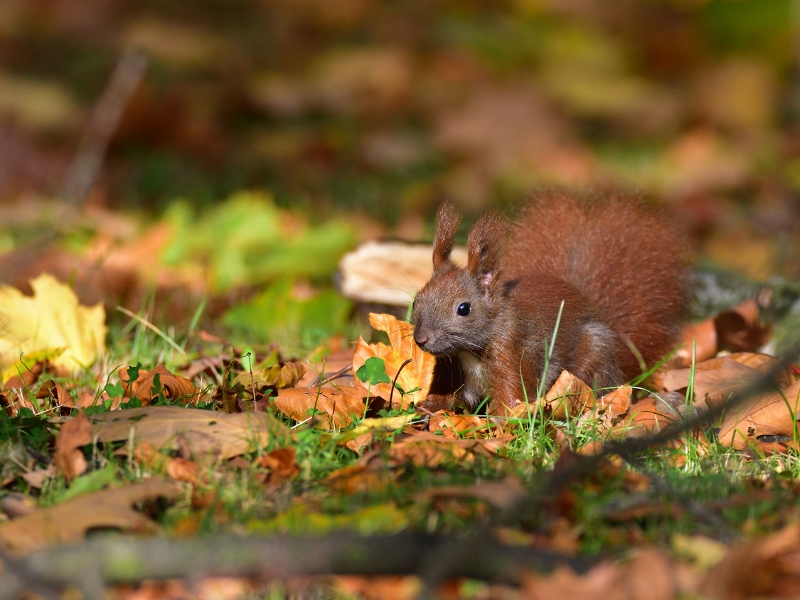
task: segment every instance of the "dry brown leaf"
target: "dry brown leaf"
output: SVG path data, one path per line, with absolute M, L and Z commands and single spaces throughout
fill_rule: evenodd
M 491 423 L 487 422 L 486 418 L 473 415 L 457 415 L 448 410 L 442 410 L 430 415 L 429 430 L 433 432 L 441 431 L 444 436 L 453 438 L 466 437 L 470 438 L 475 437 L 491 437 L 492 431 L 496 426 Z
M 597 407 L 614 416 L 621 415 L 627 413 L 631 406 L 631 398 L 633 390 L 632 386 L 624 385 L 604 395 L 597 400 Z
M 82 413 L 73 419 L 67 422 L 62 426 L 57 439 L 54 457 L 56 467 L 69 481 L 86 471 L 87 464 L 80 447 L 92 443 L 92 431 L 91 424 L 85 415 Z
M 751 446 L 760 447 L 759 436 L 777 436 L 797 440 L 797 415 L 800 404 L 800 380 L 788 388 L 763 394 L 752 399 L 743 406 L 731 410 L 724 418 L 717 438 L 723 444 L 741 450 Z
M 780 366 L 780 360 L 765 354 L 737 353 L 700 362 L 695 365 L 694 386 L 694 406 L 713 406 L 725 400 L 731 393 L 753 381 L 760 375 Z M 668 392 L 687 388 L 691 374 L 691 368 L 669 370 L 663 374 L 663 385 Z M 779 370 L 776 385 L 787 387 L 793 383 L 795 378 L 788 366 Z
M 325 481 L 332 490 L 348 494 L 363 492 L 375 493 L 385 490 L 399 476 L 399 470 L 386 468 L 384 464 L 373 464 L 368 462 L 364 464 L 357 464 L 340 468 L 332 472 L 327 476 Z
M 422 582 L 418 576 L 413 575 L 391 576 L 348 576 L 341 575 L 332 577 L 332 586 L 345 593 L 346 597 L 355 597 L 367 600 L 413 600 L 418 597 L 422 587 Z
M 57 470 L 53 465 L 49 465 L 48 467 L 21 474 L 20 476 L 30 487 L 40 489 L 46 480 L 57 475 Z
M 36 512 L 7 523 L 0 525 L 0 546 L 17 557 L 49 546 L 79 542 L 90 529 L 109 527 L 137 531 L 154 532 L 159 529 L 158 525 L 142 514 L 132 509 L 132 504 L 161 496 L 172 497 L 177 493 L 176 488 L 162 479 L 154 478 L 120 488 L 112 488 L 78 496 L 60 504 Z
M 295 452 L 293 448 L 281 448 L 272 451 L 264 455 L 257 460 L 256 464 L 261 467 L 270 470 L 263 482 L 275 483 L 279 483 L 292 477 L 301 471 L 295 459 Z
M 715 356 L 718 350 L 717 334 L 713 316 L 700 322 L 688 325 L 683 327 L 679 335 L 682 344 L 670 360 L 668 364 L 678 367 L 686 367 L 691 365 L 695 353 L 695 362 L 705 361 Z
M 759 323 L 759 306 L 755 300 L 749 299 L 731 310 L 720 313 L 714 320 L 718 340 L 720 349 L 741 352 L 752 352 L 758 350 L 769 340 L 772 330 L 771 324 L 767 324 L 763 326 Z
M 392 445 L 389 451 L 389 456 L 392 463 L 397 464 L 411 463 L 419 467 L 428 467 L 432 468 L 449 461 L 457 461 L 472 462 L 477 454 L 487 457 L 495 456 L 498 451 L 515 438 L 511 436 L 479 439 L 458 439 L 446 437 L 427 432 L 420 432 Z
M 794 598 L 800 596 L 800 525 L 793 524 L 780 531 L 764 538 L 752 541 L 746 541 L 734 546 L 722 560 L 707 573 L 698 590 L 708 600 L 736 600 L 748 598 L 765 598 L 769 597 Z
M 658 432 L 666 426 L 679 420 L 680 416 L 670 404 L 655 396 L 650 395 L 631 405 L 629 416 L 624 422 L 617 427 L 617 431 L 624 431 L 627 436 L 640 436 Z
M 347 386 L 341 386 L 336 388 L 294 388 L 279 390 L 275 403 L 276 407 L 299 423 L 309 420 L 314 409 L 323 413 L 318 418 L 318 426 L 327 429 L 337 429 L 351 425 L 353 417 L 361 418 L 367 409 L 363 398 L 367 395 L 362 388 Z
M 239 413 L 227 414 L 213 411 L 173 406 L 155 406 L 100 413 L 89 417 L 92 427 L 92 432 L 102 442 L 128 440 L 133 434 L 134 444 L 148 442 L 158 449 L 168 444 L 170 448 L 177 448 L 179 436 L 187 445 L 195 457 L 210 453 L 218 453 L 224 459 L 242 454 L 252 449 L 265 446 L 275 438 L 286 442 L 290 436 L 288 429 L 268 413 Z
M 567 567 L 558 567 L 548 575 L 530 573 L 523 577 L 523 586 L 524 598 L 531 600 L 558 600 L 569 598 L 584 600 L 671 600 L 677 597 L 680 591 L 680 584 L 673 561 L 659 550 L 646 549 L 639 551 L 629 562 L 622 564 L 618 563 L 602 562 L 583 575 L 577 575 Z
M 170 478 L 176 481 L 188 483 L 196 486 L 198 482 L 198 475 L 199 469 L 197 464 L 190 460 L 178 457 L 168 459 L 166 472 Z
M 548 410 L 552 411 L 553 417 L 562 418 L 566 416 L 568 411 L 570 416 L 580 415 L 594 406 L 595 399 L 591 387 L 566 370 L 562 370 L 561 374 L 548 391 L 544 398 L 544 404 Z
M 396 391 L 392 397 L 392 383 L 383 383 L 372 386 L 371 393 L 388 401 L 391 395 L 396 406 L 404 408 L 413 403 L 417 404 L 425 401 L 433 379 L 433 371 L 436 359 L 433 355 L 423 352 L 416 344 L 413 337 L 414 325 L 397 320 L 393 315 L 370 313 L 369 317 L 372 327 L 388 334 L 390 342 L 389 346 L 382 343 L 368 344 L 360 337 L 353 360 L 353 370 L 357 371 L 370 357 L 377 356 L 384 360 L 386 373 L 393 382 L 397 376 L 396 383 L 404 390 L 410 390 L 404 396 Z M 401 366 L 408 358 L 412 361 L 397 375 Z M 419 391 L 409 392 L 417 387 Z
M 509 508 L 525 494 L 525 488 L 519 478 L 510 474 L 500 481 L 482 481 L 476 484 L 463 486 L 455 485 L 432 487 L 414 495 L 416 500 L 427 500 L 439 497 L 474 498 L 484 501 L 498 508 L 504 509 Z
M 196 394 L 195 388 L 189 380 L 183 377 L 177 376 L 170 372 L 162 363 L 151 370 L 140 369 L 136 380 L 131 383 L 127 378 L 127 369 L 120 369 L 120 380 L 126 398 L 138 398 L 145 407 L 162 392 L 167 399 L 183 399 L 187 401 L 194 401 Z M 161 386 L 155 386 L 155 377 L 158 376 Z

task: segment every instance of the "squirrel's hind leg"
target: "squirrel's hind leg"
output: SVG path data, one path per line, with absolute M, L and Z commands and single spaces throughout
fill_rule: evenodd
M 593 321 L 582 326 L 568 370 L 574 375 L 597 390 L 621 385 L 625 379 L 619 366 L 616 351 L 615 336 L 608 326 L 601 322 Z

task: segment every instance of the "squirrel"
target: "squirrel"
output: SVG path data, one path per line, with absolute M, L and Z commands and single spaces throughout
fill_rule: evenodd
M 688 237 L 665 212 L 632 197 L 614 194 L 601 198 L 579 198 L 559 191 L 536 194 L 512 223 L 493 211 L 481 217 L 468 236 L 468 262 L 466 268 L 459 268 L 450 258 L 460 217 L 452 202 L 443 204 L 437 214 L 432 277 L 416 295 L 411 312 L 416 344 L 430 354 L 458 358 L 464 385 L 457 390 L 457 397 L 473 411 L 490 394 L 489 414 L 502 414 L 535 394 L 543 376 L 548 390 L 564 369 L 598 389 L 621 385 L 661 359 L 671 349 L 687 309 Z M 556 335 L 546 373 L 545 347 Z

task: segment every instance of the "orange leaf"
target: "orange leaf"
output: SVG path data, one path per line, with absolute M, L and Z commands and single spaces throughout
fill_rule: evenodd
M 464 437 L 470 438 L 479 437 L 491 437 L 493 425 L 487 422 L 485 418 L 474 415 L 456 415 L 451 411 L 443 410 L 435 413 L 430 417 L 429 428 L 431 432 L 441 431 L 444 436 L 453 438 Z
M 371 393 L 388 401 L 391 396 L 395 405 L 404 408 L 412 403 L 419 404 L 425 400 L 432 382 L 435 357 L 422 351 L 416 344 L 413 337 L 414 326 L 409 323 L 398 321 L 393 315 L 370 313 L 369 318 L 373 328 L 387 333 L 390 341 L 389 347 L 383 343 L 367 344 L 361 337 L 357 345 L 353 361 L 353 371 L 357 371 L 370 357 L 376 356 L 384 360 L 386 373 L 393 380 L 397 377 L 397 384 L 404 390 L 420 389 L 403 395 L 396 391 L 392 397 L 392 383 L 383 383 L 372 386 Z M 412 361 L 404 367 L 398 376 L 398 370 L 408 358 Z
M 723 420 L 718 436 L 721 443 L 736 449 L 744 449 L 751 445 L 757 445 L 759 436 L 775 436 L 786 437 L 792 440 L 796 440 L 797 414 L 800 403 L 800 380 L 789 388 L 757 396 L 744 406 L 729 412 Z
M 83 473 L 88 466 L 80 448 L 92 442 L 91 424 L 85 415 L 82 413 L 63 425 L 57 439 L 54 458 L 57 469 L 69 480 Z
M 363 397 L 366 393 L 361 388 L 346 386 L 341 386 L 337 388 L 292 388 L 279 390 L 274 404 L 284 413 L 299 422 L 307 421 L 311 415 L 311 411 L 315 409 L 323 413 L 319 423 L 322 428 L 329 429 L 347 427 L 352 421 L 353 415 L 360 418 L 364 415 L 366 407 Z
M 575 416 L 581 414 L 594 406 L 595 401 L 592 389 L 584 382 L 563 369 L 560 375 L 543 398 L 539 402 L 544 404 L 553 414 L 557 418 L 563 418 L 568 411 L 571 416 Z
M 165 398 L 170 399 L 183 398 L 188 401 L 193 401 L 196 392 L 192 383 L 186 378 L 174 375 L 162 363 L 151 370 L 140 369 L 137 379 L 132 383 L 126 378 L 127 374 L 126 370 L 121 370 L 120 377 L 125 396 L 129 398 L 137 398 L 142 401 L 143 406 L 147 406 L 153 398 L 157 396 L 159 392 L 163 391 Z M 156 389 L 155 378 L 158 374 L 162 390 Z

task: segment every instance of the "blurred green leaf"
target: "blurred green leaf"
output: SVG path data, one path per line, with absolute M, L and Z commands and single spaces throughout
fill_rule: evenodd
M 267 339 L 274 339 L 283 335 L 291 336 L 303 332 L 321 337 L 325 337 L 343 329 L 351 308 L 351 303 L 333 291 L 323 291 L 308 299 L 296 299 L 292 293 L 292 280 L 285 278 L 280 280 L 246 304 L 232 308 L 223 317 L 224 324 L 235 329 L 245 330 Z

